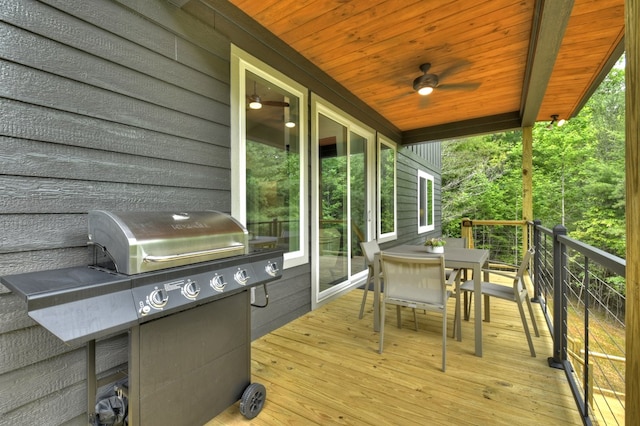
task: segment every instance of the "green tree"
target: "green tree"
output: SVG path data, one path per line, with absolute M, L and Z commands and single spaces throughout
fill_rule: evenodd
M 614 68 L 578 115 L 561 127 L 547 128 L 549 123 L 537 123 L 533 130 L 533 187 L 534 217 L 548 227 L 564 224 L 572 237 L 622 257 L 625 253 L 624 148 L 624 73 L 622 68 Z M 514 131 L 442 142 L 442 212 L 443 234 L 458 235 L 460 231 L 460 218 L 467 216 L 476 219 L 493 219 L 508 220 L 521 218 L 522 180 L 521 176 L 522 158 L 521 132 Z

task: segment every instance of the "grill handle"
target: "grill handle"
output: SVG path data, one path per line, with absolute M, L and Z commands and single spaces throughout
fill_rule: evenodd
M 188 259 L 218 254 L 228 253 L 229 252 L 236 251 L 241 248 L 244 248 L 244 245 L 239 243 L 234 244 L 234 245 L 221 248 L 200 251 L 184 253 L 172 255 L 157 256 L 151 255 L 147 255 L 143 258 L 143 262 L 156 263 L 167 262 L 179 260 L 184 259 Z

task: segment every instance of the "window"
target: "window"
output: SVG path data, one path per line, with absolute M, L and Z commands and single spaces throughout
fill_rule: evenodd
M 234 46 L 232 50 L 232 214 L 246 225 L 250 235 L 249 242 L 252 249 L 269 248 L 279 248 L 284 250 L 285 267 L 307 263 L 306 186 L 307 153 L 306 144 L 306 92 L 304 88 L 280 73 Z
M 387 140 L 383 137 L 379 135 L 378 142 L 378 205 L 379 209 L 378 214 L 378 241 L 381 242 L 392 240 L 397 238 L 396 225 L 396 146 L 392 142 Z
M 423 233 L 429 231 L 434 230 L 434 177 L 431 175 L 421 170 L 418 170 L 418 218 L 418 233 Z

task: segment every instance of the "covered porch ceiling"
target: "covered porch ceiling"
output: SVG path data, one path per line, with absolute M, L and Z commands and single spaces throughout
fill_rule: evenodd
M 553 114 L 564 120 L 575 116 L 624 50 L 624 0 L 484 0 L 473 2 L 450 0 L 309 0 L 229 0 L 235 5 L 395 126 L 401 135 L 403 145 L 530 126 L 537 121 L 550 121 Z M 439 84 L 429 96 L 420 96 L 413 89 L 413 80 L 422 75 L 420 64 L 431 63 L 428 73 L 438 75 Z M 217 0 L 201 0 L 214 8 Z

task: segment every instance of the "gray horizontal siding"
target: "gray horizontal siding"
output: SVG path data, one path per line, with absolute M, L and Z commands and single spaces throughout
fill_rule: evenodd
M 115 122 L 95 118 L 76 113 L 72 113 L 7 99 L 0 98 L 0 109 L 4 118 L 0 123 L 0 131 L 2 135 L 20 139 L 55 143 L 55 144 L 136 155 L 145 159 L 163 159 L 222 168 L 229 168 L 229 131 L 223 128 L 220 135 L 211 135 L 208 143 L 159 132 L 155 130 L 139 128 Z M 2 140 L 3 145 L 10 142 Z
M 285 270 L 282 279 L 274 283 L 266 285 L 269 296 L 269 305 L 265 308 L 252 308 L 252 339 L 258 338 L 282 326 L 303 314 L 310 311 L 311 306 L 310 269 L 309 264 Z M 264 304 L 264 292 L 262 287 L 257 287 L 256 292 L 256 304 Z
M 5 82 L 0 88 L 0 97 L 17 100 L 31 104 L 53 108 L 71 113 L 100 119 L 109 122 L 116 122 L 125 125 L 206 142 L 210 140 L 210 135 L 228 132 L 228 123 L 218 123 L 151 103 L 145 100 L 127 96 L 82 82 L 71 80 L 65 77 L 38 70 L 7 61 L 0 63 L 0 71 Z M 196 99 L 200 95 L 192 94 Z M 228 106 L 225 110 L 228 116 Z M 99 68 L 92 71 L 99 72 Z
M 423 241 L 426 236 L 441 235 L 441 212 L 440 193 L 441 189 L 440 170 L 440 144 L 435 142 L 430 144 L 418 145 L 403 147 L 398 151 L 397 170 L 397 190 L 398 240 L 392 244 L 419 242 Z M 417 219 L 417 170 L 422 170 L 434 176 L 435 204 L 435 230 L 426 234 L 417 235 L 418 224 Z
M 100 2 L 81 0 L 64 0 L 39 2 L 20 0 L 3 0 L 3 21 L 84 52 L 137 71 L 154 78 L 165 81 L 223 102 L 229 98 L 228 89 L 216 86 L 207 76 L 228 84 L 229 78 L 228 60 L 230 47 L 228 41 L 210 27 L 184 14 L 172 13 L 170 18 L 164 19 L 169 32 L 145 17 L 114 2 L 104 1 Z M 170 7 L 164 1 L 144 2 L 145 8 Z M 177 38 L 174 34 L 182 34 L 187 38 Z
M 4 0 L 0 12 L 0 212 L 0 275 L 88 264 L 86 212 L 90 210 L 230 210 L 229 41 L 184 13 L 173 25 L 180 24 L 202 32 L 195 38 L 177 36 L 170 25 L 160 25 L 113 1 L 58 1 Z M 84 346 L 67 346 L 27 317 L 24 301 L 0 285 L 0 424 L 86 424 L 86 352 Z M 97 341 L 97 371 L 104 372 L 123 367 L 128 357 L 128 339 L 126 334 Z
M 157 185 L 147 185 L 62 179 L 12 176 L 0 176 L 0 187 L 5 188 L 0 201 L 3 205 L 2 209 L 5 214 L 44 213 L 80 213 L 95 209 L 116 210 L 186 210 L 185 205 L 190 210 L 216 209 L 229 212 L 230 203 L 227 189 L 216 191 L 200 189 L 185 189 L 177 187 L 165 187 Z M 37 241 L 45 236 L 34 234 L 30 235 Z
M 89 181 L 103 181 L 107 179 L 115 183 L 130 183 L 160 186 L 217 190 L 229 188 L 229 171 L 225 168 L 219 168 L 197 164 L 145 157 L 108 151 L 82 148 L 42 142 L 7 138 L 0 136 L 0 145 L 3 149 L 0 153 L 3 164 L 3 174 L 15 176 L 34 177 L 43 177 Z

